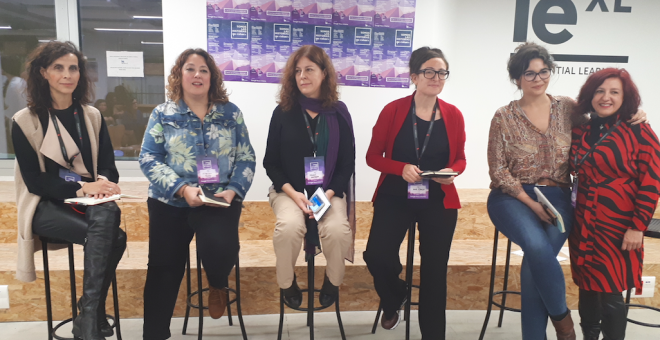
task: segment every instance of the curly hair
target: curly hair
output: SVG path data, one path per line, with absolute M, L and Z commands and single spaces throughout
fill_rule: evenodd
M 29 56 L 26 64 L 27 76 L 27 96 L 28 108 L 33 112 L 39 115 L 46 114 L 48 109 L 52 106 L 52 101 L 49 82 L 41 74 L 42 69 L 46 69 L 54 62 L 65 55 L 72 54 L 77 57 L 80 77 L 77 85 L 72 95 L 74 104 L 83 105 L 91 103 L 92 94 L 92 83 L 88 76 L 85 58 L 72 42 L 51 41 L 38 46 Z
M 596 112 L 591 104 L 596 91 L 608 78 L 619 78 L 622 84 L 623 101 L 621 106 L 616 114 L 620 115 L 623 121 L 629 120 L 637 111 L 641 103 L 641 98 L 637 87 L 633 81 L 630 75 L 625 69 L 611 68 L 606 68 L 590 75 L 580 90 L 577 100 L 577 104 L 574 108 L 573 115 L 574 122 L 577 118 L 586 113 Z
M 516 47 L 515 51 L 511 56 L 508 62 L 507 68 L 511 82 L 520 89 L 520 84 L 517 84 L 529 66 L 531 60 L 539 58 L 554 74 L 556 66 L 553 58 L 546 48 L 533 42 L 526 42 Z
M 322 106 L 327 108 L 331 106 L 340 99 L 337 88 L 337 82 L 335 69 L 330 58 L 321 47 L 313 45 L 305 45 L 300 48 L 290 56 L 285 66 L 281 80 L 281 84 L 278 103 L 284 111 L 288 111 L 292 109 L 301 94 L 296 81 L 296 67 L 298 63 L 303 57 L 307 58 L 318 66 L 324 72 L 325 77 L 321 84 L 319 99 L 323 102 Z
M 211 75 L 211 80 L 208 95 L 209 103 L 219 103 L 226 104 L 229 100 L 226 90 L 224 86 L 222 74 L 211 55 L 206 51 L 200 48 L 195 49 L 187 49 L 179 55 L 168 77 L 167 96 L 170 100 L 177 102 L 183 98 L 182 75 L 183 66 L 190 56 L 194 54 L 204 58 Z

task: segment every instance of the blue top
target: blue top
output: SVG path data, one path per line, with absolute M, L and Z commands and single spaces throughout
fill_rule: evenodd
M 175 207 L 190 207 L 184 199 L 174 195 L 185 184 L 195 187 L 199 186 L 197 174 L 197 155 L 217 158 L 220 182 L 212 184 L 204 184 L 205 188 L 218 192 L 228 189 L 235 191 L 239 199 L 244 198 L 252 183 L 255 169 L 255 154 L 249 140 L 248 130 L 244 122 L 242 113 L 236 105 L 230 102 L 224 104 L 216 103 L 202 121 L 194 114 L 182 100 L 177 103 L 169 101 L 158 106 L 152 111 L 145 133 L 139 158 L 140 168 L 150 182 L 148 196 Z

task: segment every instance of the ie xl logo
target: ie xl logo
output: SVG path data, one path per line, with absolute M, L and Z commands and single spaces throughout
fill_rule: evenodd
M 573 0 L 542 0 L 537 3 L 532 12 L 531 22 L 534 33 L 540 40 L 546 43 L 555 45 L 562 44 L 570 40 L 573 36 L 568 27 L 556 33 L 551 32 L 548 28 L 548 25 L 567 25 L 565 26 L 577 25 L 578 21 L 578 11 Z M 527 36 L 530 20 L 529 16 L 530 12 L 531 0 L 516 0 L 513 42 L 523 42 L 527 41 Z M 591 12 L 597 8 L 602 12 L 609 12 L 612 7 L 613 12 L 624 13 L 632 13 L 632 7 L 622 5 L 623 0 L 590 0 L 589 4 L 586 8 L 586 12 Z M 593 62 L 605 62 L 628 63 L 628 57 L 612 56 L 561 55 L 554 55 L 556 61 Z

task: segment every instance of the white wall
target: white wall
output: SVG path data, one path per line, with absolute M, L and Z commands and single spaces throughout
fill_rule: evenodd
M 515 0 L 417 0 L 416 23 L 413 47 L 430 46 L 442 48 L 448 58 L 451 75 L 440 97 L 460 108 L 465 117 L 467 138 L 466 149 L 468 168 L 456 181 L 458 188 L 487 188 L 489 184 L 486 150 L 490 120 L 496 109 L 514 99 L 520 99 L 520 94 L 508 80 L 506 65 L 509 55 L 518 44 L 513 42 Z M 618 66 L 628 68 L 640 89 L 645 108 L 653 122 L 660 122 L 660 103 L 654 101 L 652 95 L 660 89 L 654 81 L 658 71 L 654 59 L 660 52 L 660 42 L 656 35 L 660 30 L 660 1 L 624 0 L 623 5 L 632 7 L 632 13 L 614 13 L 614 0 L 606 0 L 610 13 L 601 13 L 598 7 L 592 12 L 585 11 L 591 0 L 574 0 L 578 16 L 578 24 L 574 26 L 548 25 L 550 32 L 560 32 L 565 26 L 575 37 L 561 45 L 546 45 L 553 54 L 630 55 L 630 63 L 623 65 L 572 63 L 559 63 L 560 66 L 589 67 Z M 357 155 L 356 163 L 358 200 L 370 200 L 379 174 L 367 166 L 364 158 L 371 136 L 371 130 L 383 106 L 392 100 L 411 94 L 413 90 L 341 87 L 341 97 L 352 113 L 356 133 Z M 231 101 L 237 104 L 244 113 L 258 161 L 257 172 L 247 200 L 265 200 L 267 187 L 271 184 L 261 164 L 264 154 L 270 116 L 276 105 L 275 101 L 278 85 L 268 84 L 226 82 Z M 206 4 L 204 0 L 189 0 L 184 3 L 174 0 L 163 0 L 165 71 L 167 75 L 178 54 L 186 48 L 197 47 L 206 48 Z M 576 96 L 586 77 L 579 75 L 556 75 L 552 79 L 548 92 L 552 94 Z M 543 43 L 535 37 L 530 22 L 528 39 Z M 531 0 L 530 15 L 536 5 L 539 0 Z

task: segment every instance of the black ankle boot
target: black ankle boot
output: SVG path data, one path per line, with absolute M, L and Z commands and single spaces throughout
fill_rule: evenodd
M 114 242 L 117 237 L 120 214 L 120 210 L 114 202 L 88 207 L 85 216 L 88 226 L 86 241 L 84 248 L 84 261 L 83 294 L 79 302 L 80 313 L 73 322 L 72 332 L 76 338 L 84 340 L 105 340 L 99 329 L 98 309 L 103 292 L 103 286 Z
M 335 301 L 338 294 L 338 287 L 333 285 L 330 281 L 326 275 L 324 279 L 323 285 L 320 292 L 319 299 L 320 304 L 325 307 L 332 305 Z
M 282 293 L 284 301 L 286 305 L 292 308 L 299 308 L 302 303 L 302 293 L 301 289 L 297 285 L 296 277 L 294 274 L 294 278 L 292 284 L 289 288 L 282 289 Z
M 101 291 L 102 295 L 99 300 L 98 317 L 99 322 L 98 327 L 101 334 L 105 337 L 110 337 L 114 335 L 113 327 L 107 322 L 106 301 L 109 289 L 115 274 L 116 269 L 118 264 L 121 259 L 126 248 L 126 243 L 127 239 L 126 234 L 123 230 L 119 229 L 118 234 L 113 246 L 111 255 L 108 260 L 109 261 L 104 280 L 102 289 Z

